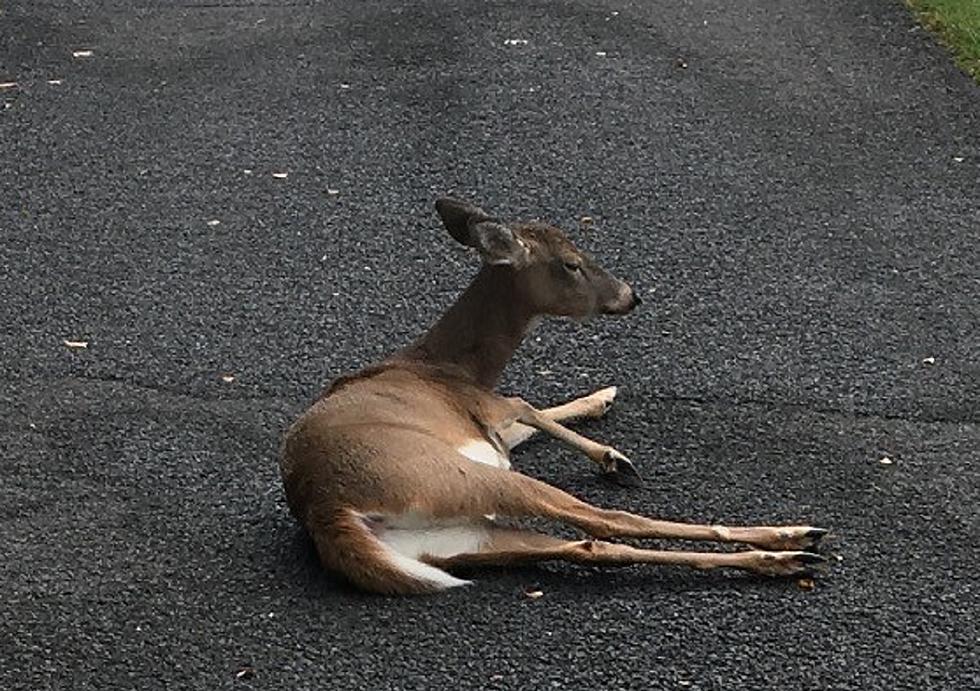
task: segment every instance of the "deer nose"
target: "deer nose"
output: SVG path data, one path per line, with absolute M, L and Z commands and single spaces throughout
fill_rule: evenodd
M 617 314 L 625 314 L 633 310 L 641 301 L 635 290 L 630 285 L 623 282 L 619 282 L 619 287 L 617 296 L 608 313 Z
M 623 282 L 621 292 L 621 302 L 624 306 L 623 312 L 630 312 L 642 302 L 636 290 L 631 286 Z
M 639 297 L 630 285 L 624 282 L 616 280 L 615 285 L 616 290 L 615 294 L 602 304 L 599 310 L 601 314 L 623 315 L 633 310 L 640 302 Z

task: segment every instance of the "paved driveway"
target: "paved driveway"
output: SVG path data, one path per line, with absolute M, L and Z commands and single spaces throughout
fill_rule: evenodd
M 10 0 L 0 13 L 0 82 L 18 82 L 0 89 L 0 546 L 0 688 L 435 689 L 804 688 L 961 689 L 980 686 L 976 576 L 980 434 L 980 93 L 896 2 L 717 0 L 674 2 L 116 2 Z M 326 381 L 403 343 L 447 306 L 475 269 L 440 230 L 431 202 L 446 191 L 469 196 L 504 217 L 544 216 L 574 229 L 583 214 L 596 222 L 575 237 L 643 292 L 644 310 L 621 321 L 546 324 L 522 347 L 505 386 L 542 404 L 619 383 L 622 396 L 611 417 L 586 429 L 632 455 L 648 479 L 644 490 L 624 490 L 599 481 L 585 460 L 552 443 L 535 442 L 516 460 L 526 471 L 598 503 L 684 520 L 744 522 L 809 520 L 836 529 L 838 564 L 813 590 L 748 577 L 640 567 L 605 572 L 565 565 L 476 574 L 476 587 L 434 598 L 391 600 L 357 594 L 320 572 L 308 542 L 284 512 L 275 459 L 280 433 Z

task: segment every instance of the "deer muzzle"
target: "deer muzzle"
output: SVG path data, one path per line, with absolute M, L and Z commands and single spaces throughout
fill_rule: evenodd
M 633 288 L 624 282 L 619 282 L 618 290 L 614 299 L 605 305 L 603 305 L 602 314 L 618 315 L 627 314 L 641 304 L 641 300 Z

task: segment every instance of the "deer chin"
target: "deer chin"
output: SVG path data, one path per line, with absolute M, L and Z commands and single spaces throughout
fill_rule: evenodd
M 633 305 L 611 304 L 606 305 L 601 305 L 588 312 L 569 314 L 563 316 L 577 323 L 584 324 L 600 317 L 617 316 L 623 316 L 629 313 L 633 309 Z
M 604 316 L 625 316 L 634 310 L 638 302 L 629 302 L 629 303 L 604 306 L 599 313 Z
M 526 336 L 533 332 L 540 325 L 544 318 L 542 315 L 536 315 L 529 320 L 526 326 L 524 331 L 524 335 Z

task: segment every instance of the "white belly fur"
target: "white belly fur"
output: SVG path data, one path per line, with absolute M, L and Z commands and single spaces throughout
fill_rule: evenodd
M 508 458 L 500 453 L 492 444 L 485 440 L 471 440 L 457 449 L 458 453 L 476 462 L 504 469 L 510 469 L 510 462 Z

